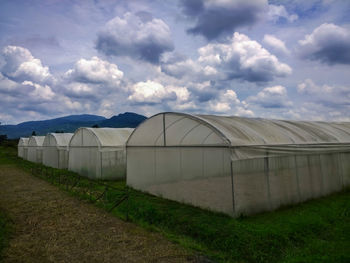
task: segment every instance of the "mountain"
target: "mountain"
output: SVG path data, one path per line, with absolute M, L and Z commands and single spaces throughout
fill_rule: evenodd
M 116 128 L 127 127 L 134 128 L 136 127 L 147 118 L 145 116 L 130 112 L 125 112 L 125 113 L 114 116 L 109 119 L 104 120 L 99 123 L 100 128 L 101 127 L 111 127 Z
M 55 120 L 61 120 L 65 121 L 65 120 L 69 121 L 73 121 L 88 122 L 101 121 L 106 120 L 106 118 L 101 116 L 95 115 L 83 114 L 81 115 L 71 115 L 63 117 L 56 119 L 52 119 Z
M 60 131 L 67 132 L 74 132 L 77 128 L 82 127 L 91 127 L 94 125 L 98 125 L 98 127 L 129 127 L 133 128 L 147 118 L 145 116 L 136 114 L 137 113 L 125 112 L 127 113 L 120 114 L 109 119 L 101 116 L 84 114 L 82 115 L 71 115 L 63 117 L 52 119 L 40 121 L 31 121 L 25 122 L 15 125 L 0 125 L 0 134 L 6 134 L 8 138 L 12 139 L 22 137 L 27 137 L 31 136 L 32 132 L 35 131 L 37 135 L 45 135 L 50 132 Z

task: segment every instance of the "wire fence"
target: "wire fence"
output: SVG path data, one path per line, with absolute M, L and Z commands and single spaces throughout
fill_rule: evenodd
M 115 187 L 105 182 L 91 180 L 85 177 L 75 174 L 68 172 L 70 171 L 56 169 L 40 165 L 32 165 L 30 169 L 32 175 L 42 178 L 49 182 L 77 195 L 82 198 L 89 200 L 91 203 L 95 203 L 101 206 L 109 212 L 111 212 L 123 203 L 126 203 L 126 206 L 129 198 L 129 188 L 125 186 L 123 187 Z M 129 221 L 129 216 L 128 209 L 126 209 L 126 220 Z

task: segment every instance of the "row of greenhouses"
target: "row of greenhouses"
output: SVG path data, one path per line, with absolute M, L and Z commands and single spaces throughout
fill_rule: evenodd
M 111 180 L 125 178 L 126 162 L 126 157 L 125 144 L 133 129 L 129 128 L 78 128 L 75 133 L 50 133 L 45 136 L 32 136 L 29 138 L 20 138 L 18 146 L 18 156 L 29 161 L 37 163 L 41 163 L 47 166 L 60 169 L 67 169 L 87 177 L 94 179 L 107 179 Z
M 294 204 L 344 190 L 350 186 L 350 122 L 320 122 L 275 120 L 226 116 L 202 115 L 192 115 L 181 113 L 164 112 L 154 115 L 142 123 L 135 129 L 93 128 L 80 128 L 73 134 L 64 134 L 51 133 L 44 137 L 36 136 L 21 138 L 18 147 L 18 155 L 25 159 L 52 167 L 71 170 L 89 178 L 110 180 L 126 178 L 127 185 L 135 189 L 165 198 L 234 216 L 253 214 L 264 211 L 270 211 L 286 205 Z

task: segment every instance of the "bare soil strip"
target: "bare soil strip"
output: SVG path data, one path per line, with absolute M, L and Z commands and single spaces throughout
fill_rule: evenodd
M 75 198 L 44 181 L 32 176 L 16 167 L 1 165 L 0 170 L 0 207 L 6 211 L 13 220 L 15 232 L 5 253 L 4 262 L 197 262 L 202 261 L 189 252 L 167 240 L 158 233 L 151 233 L 131 223 L 127 223 L 88 203 Z

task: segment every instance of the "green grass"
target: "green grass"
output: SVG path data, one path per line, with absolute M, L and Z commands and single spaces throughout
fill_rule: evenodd
M 186 246 L 200 251 L 219 261 L 228 262 L 350 262 L 350 223 L 350 194 L 347 192 L 312 201 L 296 206 L 283 209 L 278 211 L 245 218 L 233 219 L 225 215 L 210 212 L 173 202 L 134 192 L 131 196 L 128 204 L 125 204 L 113 213 L 125 213 L 128 206 L 131 220 L 141 225 L 155 229 L 164 233 L 170 238 L 179 242 Z
M 126 188 L 129 193 L 129 199 L 111 212 L 121 218 L 126 219 L 126 213 L 131 221 L 148 229 L 161 232 L 170 239 L 188 248 L 193 249 L 208 256 L 215 261 L 224 262 L 350 262 L 350 192 L 347 191 L 295 206 L 287 207 L 274 212 L 261 214 L 254 216 L 235 219 L 225 215 L 208 211 L 145 194 L 125 187 L 125 182 L 106 182 L 119 190 L 111 190 L 106 197 L 107 201 L 121 194 Z M 14 157 L 16 150 L 1 147 L 0 152 L 0 163 L 13 164 L 28 170 L 34 165 Z M 95 191 L 102 191 L 104 187 L 95 186 Z M 90 180 L 82 179 L 81 184 L 88 184 Z M 73 194 L 82 197 L 78 192 Z
M 9 240 L 12 233 L 12 225 L 11 221 L 6 213 L 1 209 L 0 210 L 0 262 L 3 258 L 3 252 L 4 250 L 8 245 Z

